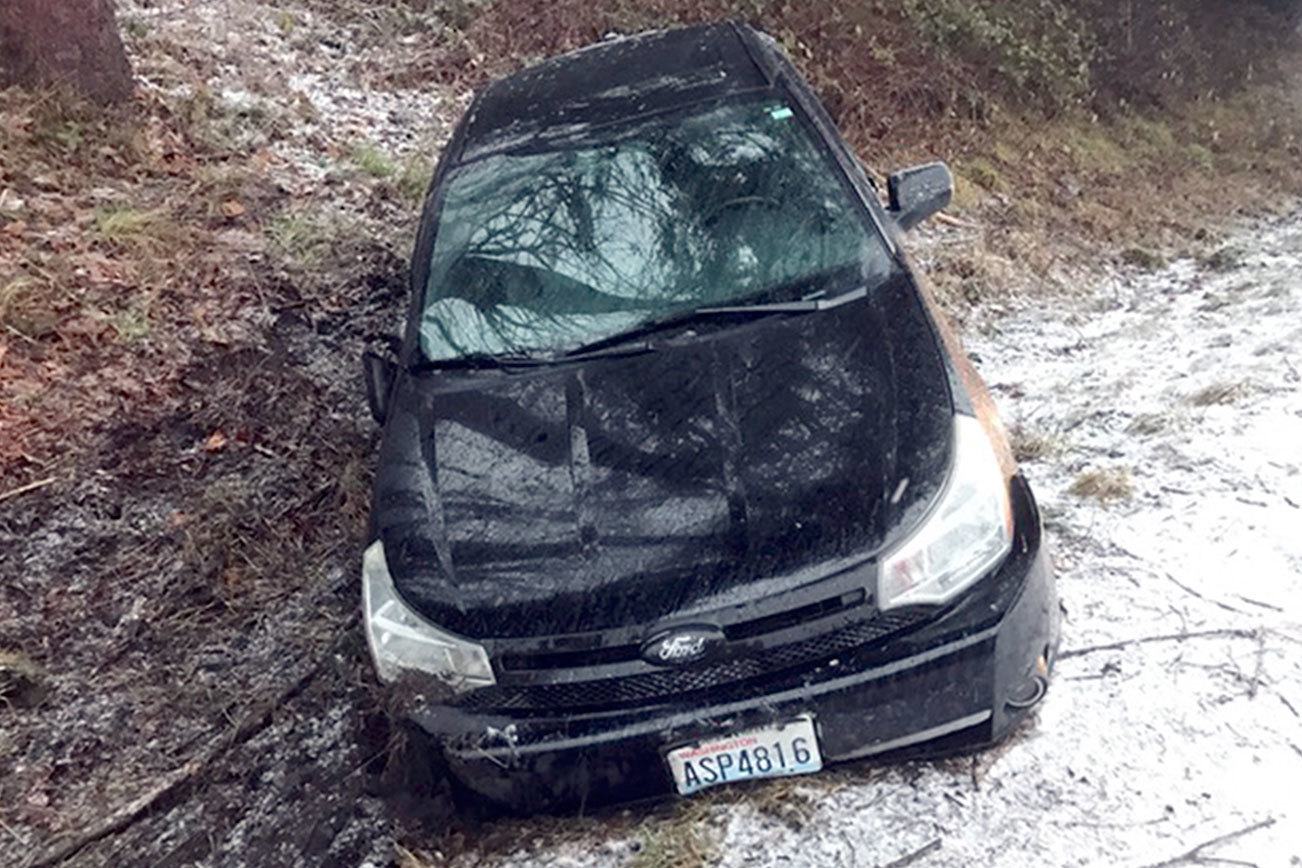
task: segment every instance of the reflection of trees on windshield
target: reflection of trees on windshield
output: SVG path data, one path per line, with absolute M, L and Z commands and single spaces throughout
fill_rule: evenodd
M 800 277 L 866 259 L 865 270 L 877 272 L 886 254 L 856 213 L 845 189 L 793 116 L 752 104 L 722 108 L 666 126 L 663 120 L 624 134 L 619 141 L 539 154 L 491 156 L 456 172 L 446 193 L 431 269 L 423 332 L 427 354 L 437 359 L 464 353 L 558 348 L 594 340 L 668 311 L 750 295 Z

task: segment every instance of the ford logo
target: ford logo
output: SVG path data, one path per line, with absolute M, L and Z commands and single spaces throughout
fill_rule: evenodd
M 704 625 L 673 628 L 650 639 L 641 648 L 641 657 L 649 663 L 660 666 L 683 666 L 699 662 L 711 656 L 725 641 L 723 631 L 716 627 Z

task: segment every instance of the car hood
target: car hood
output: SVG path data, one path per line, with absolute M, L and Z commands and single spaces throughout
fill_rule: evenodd
M 511 372 L 461 372 L 402 379 L 385 432 L 376 480 L 375 521 L 396 586 L 410 605 L 447 630 L 479 638 L 556 634 L 647 624 L 697 608 L 735 603 L 780 585 L 816 580 L 848 557 L 876 553 L 916 525 L 944 483 L 952 441 L 952 402 L 942 350 L 910 279 L 902 273 L 861 300 L 816 313 L 761 319 L 635 355 Z

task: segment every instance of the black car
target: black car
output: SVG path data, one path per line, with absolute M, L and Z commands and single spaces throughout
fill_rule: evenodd
M 942 164 L 892 175 L 888 208 L 808 87 L 772 39 L 742 24 L 716 24 L 612 40 L 534 66 L 486 87 L 457 126 L 430 187 L 415 248 L 407 328 L 395 357 L 367 354 L 367 392 L 383 430 L 363 575 L 365 628 L 377 671 L 434 758 L 461 790 L 516 810 L 561 809 L 814 770 L 856 757 L 964 750 L 1002 739 L 1043 695 L 1058 639 L 1058 605 L 1034 498 L 1015 465 L 985 390 L 900 246 L 902 233 L 949 203 L 953 182 Z

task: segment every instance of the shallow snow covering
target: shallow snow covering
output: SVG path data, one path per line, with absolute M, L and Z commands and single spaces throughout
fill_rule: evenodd
M 1302 220 L 1241 233 L 1242 262 L 1219 274 L 1186 260 L 1148 277 L 1118 276 L 1081 301 L 1029 308 L 995 322 L 969 343 L 1010 424 L 1052 439 L 1059 447 L 1024 468 L 1039 493 L 1056 553 L 1066 619 L 1062 658 L 1037 722 L 1007 744 L 972 760 L 853 770 L 804 780 L 794 790 L 809 808 L 798 831 L 759 804 L 763 789 L 709 811 L 702 837 L 717 840 L 722 865 L 881 865 L 940 842 L 914 863 L 931 866 L 1008 865 L 1152 865 L 1181 855 L 1204 842 L 1260 826 L 1205 848 L 1200 855 L 1266 866 L 1302 864 L 1302 802 L 1295 791 L 1302 774 L 1302 388 Z M 630 857 L 637 839 L 591 841 L 586 833 L 495 855 L 501 864 L 595 866 Z M 1068 492 L 1081 471 L 1128 469 L 1135 489 L 1131 499 L 1108 505 Z
M 148 0 L 123 0 L 119 16 L 161 34 L 161 41 L 127 39 L 140 86 L 176 96 L 192 96 L 201 85 L 215 103 L 215 110 L 236 117 L 233 129 L 242 148 L 267 147 L 292 192 L 309 192 L 341 164 L 347 166 L 350 149 L 367 146 L 398 162 L 415 157 L 432 161 L 450 131 L 450 122 L 464 110 L 470 96 L 420 79 L 406 87 L 386 86 L 374 80 L 383 72 L 401 68 L 402 58 L 418 53 L 422 39 L 437 40 L 436 33 L 389 42 L 373 33 L 359 33 L 368 26 L 364 19 L 348 27 L 304 5 L 253 0 L 202 0 L 198 2 L 153 4 Z

